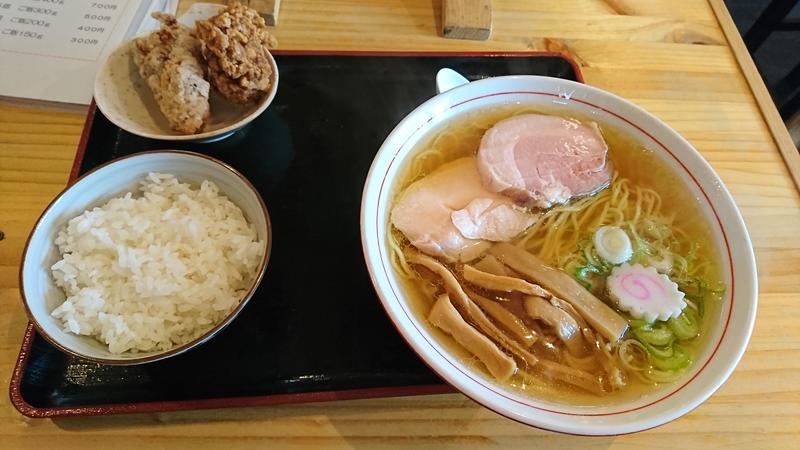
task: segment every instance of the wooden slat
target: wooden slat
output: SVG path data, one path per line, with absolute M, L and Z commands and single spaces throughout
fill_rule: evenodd
M 719 22 L 721 28 L 725 34 L 731 49 L 738 63 L 742 73 L 747 81 L 764 118 L 771 131 L 776 144 L 783 157 L 798 188 L 800 189 L 800 154 L 787 130 L 773 101 L 726 7 L 723 0 L 708 0 Z
M 278 21 L 281 0 L 233 0 L 236 1 L 240 1 L 244 4 L 256 10 L 264 18 L 267 25 L 271 26 L 275 26 Z
M 485 40 L 489 38 L 492 28 L 492 15 L 491 0 L 442 0 L 442 33 L 443 37 L 454 39 Z

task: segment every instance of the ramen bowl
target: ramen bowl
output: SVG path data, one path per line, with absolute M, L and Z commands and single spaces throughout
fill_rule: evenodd
M 414 351 L 443 379 L 464 394 L 486 407 L 511 419 L 540 428 L 565 433 L 587 435 L 616 435 L 649 429 L 671 421 L 691 411 L 711 396 L 730 376 L 745 351 L 755 321 L 757 300 L 757 284 L 754 254 L 745 225 L 733 199 L 716 173 L 691 144 L 663 122 L 641 108 L 615 95 L 593 87 L 571 81 L 539 76 L 510 76 L 480 80 L 443 91 L 408 114 L 387 137 L 375 157 L 364 187 L 361 212 L 361 228 L 363 251 L 373 284 L 390 319 Z M 434 334 L 423 316 L 417 314 L 411 304 L 410 296 L 390 260 L 391 207 L 404 167 L 418 146 L 444 125 L 481 110 L 515 104 L 540 107 L 564 116 L 591 117 L 620 131 L 655 155 L 686 189 L 697 204 L 698 220 L 705 221 L 719 260 L 720 277 L 726 288 L 719 305 L 709 316 L 702 343 L 696 352 L 693 364 L 675 381 L 661 384 L 638 395 L 587 404 L 576 404 L 538 397 L 497 382 L 454 352 Z

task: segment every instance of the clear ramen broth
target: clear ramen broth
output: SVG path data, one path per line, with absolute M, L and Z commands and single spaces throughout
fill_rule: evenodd
M 412 247 L 407 238 L 392 225 L 388 239 L 393 268 L 401 281 L 412 311 L 434 337 L 464 364 L 493 382 L 537 399 L 572 405 L 604 405 L 639 397 L 668 387 L 692 367 L 708 340 L 707 331 L 718 317 L 719 303 L 724 292 L 718 255 L 705 218 L 696 199 L 679 178 L 652 150 L 644 147 L 629 135 L 591 115 L 561 114 L 556 110 L 513 104 L 466 113 L 431 131 L 416 147 L 401 169 L 392 190 L 392 205 L 409 185 L 434 171 L 444 163 L 475 154 L 485 131 L 501 120 L 517 115 L 531 113 L 559 115 L 585 123 L 596 122 L 609 148 L 608 157 L 613 164 L 614 174 L 610 186 L 590 197 L 575 199 L 545 211 L 536 223 L 512 240 L 512 244 L 536 255 L 547 264 L 564 271 L 626 319 L 629 325 L 623 338 L 614 343 L 596 334 L 594 364 L 578 361 L 564 348 L 552 350 L 561 344 L 541 323 L 527 316 L 519 298 L 511 294 L 496 302 L 540 334 L 540 339 L 529 348 L 537 357 L 584 370 L 599 378 L 601 387 L 613 385 L 607 363 L 614 364 L 625 377 L 625 387 L 609 388 L 607 392 L 593 392 L 539 372 L 516 357 L 519 370 L 506 381 L 496 381 L 481 361 L 449 335 L 430 323 L 427 318 L 438 295 L 448 290 L 430 270 L 407 261 L 403 253 Z M 680 317 L 667 321 L 645 322 L 619 309 L 606 290 L 605 281 L 614 265 L 599 259 L 591 237 L 598 228 L 608 225 L 619 226 L 630 236 L 635 250 L 631 261 L 656 267 L 678 285 L 687 304 Z M 463 265 L 440 260 L 463 284 L 468 285 L 459 274 Z M 487 297 L 499 298 L 484 289 L 474 288 Z

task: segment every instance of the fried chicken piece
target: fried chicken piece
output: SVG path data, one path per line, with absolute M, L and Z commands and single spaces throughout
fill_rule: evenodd
M 210 19 L 196 22 L 195 36 L 201 41 L 202 54 L 208 64 L 208 73 L 211 83 L 226 99 L 237 103 L 244 104 L 254 101 L 270 88 L 271 83 L 270 78 L 274 69 L 271 65 L 268 56 L 268 47 L 276 45 L 276 41 L 267 30 L 264 19 L 253 9 L 236 2 L 228 6 Z
M 210 83 L 204 79 L 204 71 L 198 59 L 199 53 L 199 42 L 191 34 L 191 30 L 177 22 L 174 16 L 157 12 L 152 15 L 163 24 L 161 28 L 147 36 L 135 39 L 134 60 L 142 77 L 146 80 L 155 97 L 161 111 L 167 119 L 172 129 L 185 134 L 193 134 L 202 131 L 210 112 L 209 97 Z

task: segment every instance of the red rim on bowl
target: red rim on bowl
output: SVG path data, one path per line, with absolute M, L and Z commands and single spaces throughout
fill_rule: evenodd
M 634 131 L 647 138 L 668 155 L 685 173 L 701 193 L 704 203 L 714 215 L 711 226 L 718 227 L 725 253 L 723 257 L 726 271 L 730 277 L 730 287 L 725 297 L 730 299 L 722 330 L 716 342 L 712 344 L 713 348 L 705 361 L 693 363 L 699 369 L 688 379 L 659 394 L 658 398 L 643 404 L 615 411 L 592 412 L 558 409 L 506 395 L 491 384 L 471 375 L 468 370 L 462 369 L 455 359 L 442 352 L 417 325 L 411 312 L 406 306 L 398 292 L 390 274 L 394 271 L 388 264 L 384 251 L 385 245 L 381 225 L 384 219 L 381 212 L 388 209 L 389 196 L 385 192 L 391 182 L 389 178 L 393 168 L 400 164 L 407 152 L 401 157 L 411 141 L 436 118 L 433 114 L 414 121 L 420 125 L 414 130 L 409 132 L 402 143 L 393 148 L 384 147 L 376 158 L 365 186 L 364 200 L 362 202 L 362 227 L 369 222 L 373 232 L 372 238 L 376 244 L 369 244 L 370 248 L 377 251 L 381 274 L 376 276 L 371 266 L 366 233 L 362 228 L 364 255 L 370 268 L 373 283 L 381 296 L 383 306 L 395 325 L 412 348 L 432 367 L 467 396 L 489 408 L 512 419 L 541 428 L 572 434 L 584 434 L 545 427 L 535 421 L 513 416 L 486 402 L 476 394 L 467 392 L 440 370 L 426 356 L 422 349 L 417 349 L 415 340 L 401 331 L 401 325 L 395 322 L 389 303 L 399 308 L 405 316 L 405 322 L 414 327 L 413 336 L 424 341 L 424 351 L 432 351 L 461 377 L 467 379 L 496 396 L 511 402 L 546 413 L 565 416 L 584 417 L 597 417 L 621 415 L 642 410 L 666 400 L 679 392 L 696 380 L 714 359 L 727 334 L 733 313 L 736 288 L 736 281 L 734 271 L 734 260 L 730 245 L 728 234 L 718 211 L 706 190 L 696 176 L 678 156 L 671 149 L 655 136 L 647 131 L 633 120 L 596 103 L 573 97 L 569 99 L 592 109 L 612 116 L 623 122 Z M 513 96 L 526 96 L 563 97 L 562 93 L 543 91 L 509 90 L 473 96 L 453 103 L 446 109 L 451 112 L 478 100 L 494 97 Z M 718 389 L 733 370 L 744 352 L 744 345 L 734 356 L 733 363 L 729 369 L 711 389 L 703 393 L 702 398 L 688 409 L 692 409 L 698 406 Z M 374 177 L 380 180 L 376 183 L 377 194 L 370 192 L 377 200 L 377 205 L 366 210 L 370 188 L 370 180 Z M 744 344 L 749 340 L 755 318 L 755 277 L 753 277 L 753 311 L 744 338 Z M 682 413 L 654 425 L 613 434 L 622 434 L 654 427 L 675 419 Z M 388 162 L 377 163 L 383 150 L 389 153 Z M 751 245 L 748 245 L 750 263 L 755 271 L 754 258 Z M 642 109 L 611 94 L 617 99 L 632 106 L 647 115 Z M 406 120 L 425 107 L 423 105 L 407 116 Z M 390 292 L 381 292 L 380 285 L 388 286 Z M 720 183 L 716 188 L 721 188 L 730 199 L 730 195 Z M 376 164 L 382 167 L 378 173 L 373 173 Z M 710 166 L 700 158 L 710 172 L 714 173 Z M 694 148 L 675 133 L 689 148 Z M 740 225 L 744 230 L 744 225 L 739 214 Z M 603 435 L 603 433 L 592 432 L 586 434 Z M 394 129 L 399 131 L 403 122 Z M 489 80 L 483 80 L 475 83 L 482 83 Z M 381 277 L 380 283 L 375 277 Z

